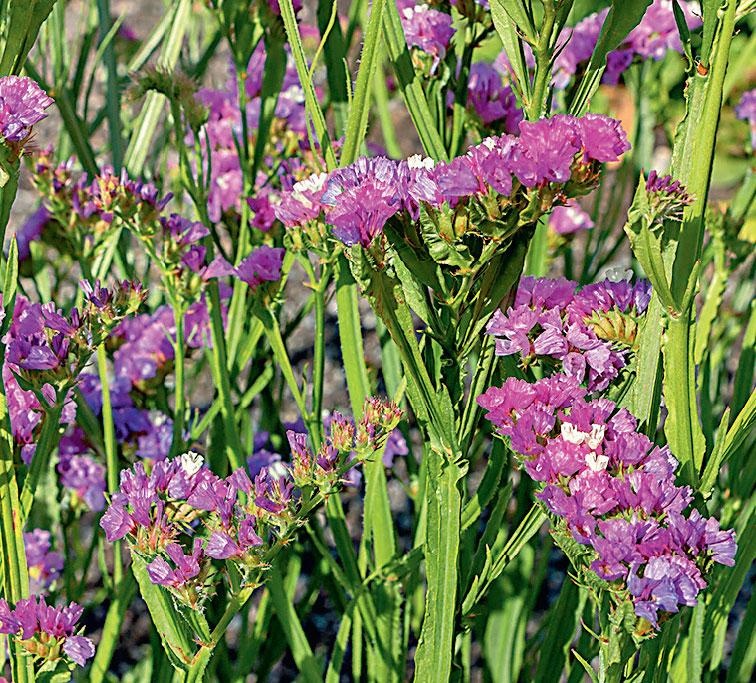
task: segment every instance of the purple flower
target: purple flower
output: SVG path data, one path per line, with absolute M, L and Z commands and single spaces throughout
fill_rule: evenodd
M 751 147 L 756 149 L 756 88 L 744 93 L 735 110 L 737 117 L 748 122 L 751 130 Z
M 235 268 L 236 275 L 250 287 L 254 289 L 264 282 L 274 282 L 280 280 L 285 248 L 275 248 L 264 245 L 258 247 Z
M 406 7 L 401 12 L 401 22 L 409 48 L 416 48 L 434 57 L 430 73 L 435 71 L 440 61 L 444 59 L 451 39 L 455 32 L 452 23 L 451 15 L 429 7 L 419 4 L 413 7 Z
M 569 200 L 565 206 L 557 206 L 553 210 L 549 220 L 549 226 L 559 235 L 568 235 L 590 229 L 594 227 L 594 223 L 589 214 L 574 200 Z
M 165 553 L 174 564 L 175 568 L 171 568 L 167 561 L 161 556 L 156 557 L 152 562 L 147 565 L 147 572 L 150 579 L 153 583 L 167 587 L 180 588 L 197 577 L 200 573 L 203 551 L 201 539 L 195 537 L 191 554 L 185 555 L 180 545 L 176 543 L 169 543 L 165 548 Z
M 517 102 L 514 94 L 509 86 L 503 84 L 500 74 L 490 65 L 483 63 L 476 63 L 471 66 L 468 84 L 468 104 L 477 115 L 485 126 L 491 126 L 500 121 L 502 132 L 516 134 L 519 125 L 523 118 L 522 110 L 517 106 Z
M 83 608 L 77 604 L 72 602 L 66 607 L 47 606 L 44 597 L 38 598 L 34 596 L 26 599 L 19 600 L 12 611 L 5 600 L 0 599 L 0 632 L 16 636 L 18 645 L 23 649 L 48 661 L 57 661 L 61 649 L 76 665 L 84 666 L 87 660 L 94 656 L 94 646 L 90 639 L 75 634 L 79 620 L 83 613 Z
M 716 519 L 705 519 L 694 509 L 687 518 L 682 515 L 693 499 L 691 488 L 676 486 L 674 473 L 677 463 L 666 448 L 657 448 L 646 436 L 638 432 L 637 419 L 605 398 L 587 401 L 575 380 L 557 374 L 532 384 L 510 377 L 500 389 L 492 387 L 477 400 L 488 411 L 487 418 L 509 442 L 529 476 L 544 484 L 536 496 L 557 519 L 557 526 L 569 533 L 576 542 L 586 547 L 585 564 L 601 578 L 628 590 L 637 616 L 646 619 L 658 629 L 659 613 L 675 613 L 681 605 L 695 606 L 699 591 L 706 587 L 702 572 L 710 560 L 732 566 L 736 550 L 734 532 L 721 530 Z
M 11 76 L 0 77 L 0 135 L 7 143 L 22 142 L 30 135 L 32 126 L 46 117 L 45 110 L 53 103 L 53 99 L 48 96 L 34 81 L 27 77 Z
M 41 594 L 47 592 L 52 584 L 59 578 L 64 562 L 63 556 L 51 550 L 51 535 L 49 531 L 38 529 L 24 533 L 24 542 L 29 573 L 30 589 L 31 594 Z
M 56 469 L 60 477 L 60 484 L 70 490 L 77 500 L 83 501 L 91 511 L 100 512 L 105 507 L 105 470 L 104 466 L 96 462 L 90 457 L 83 455 L 71 455 L 62 453 Z

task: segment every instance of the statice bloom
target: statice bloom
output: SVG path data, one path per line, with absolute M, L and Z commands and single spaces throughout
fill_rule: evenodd
M 50 224 L 51 216 L 49 212 L 44 206 L 40 206 L 34 213 L 30 215 L 20 228 L 16 230 L 15 236 L 17 241 L 19 263 L 28 260 L 31 256 L 31 244 L 40 240 L 46 227 Z
M 682 605 L 695 606 L 698 593 L 707 586 L 701 571 L 712 561 L 732 567 L 736 549 L 734 532 L 721 530 L 716 519 L 704 519 L 697 510 L 686 511 L 693 498 L 691 489 L 675 483 L 677 463 L 667 447 L 658 448 L 639 430 L 636 418 L 607 399 L 586 400 L 585 391 L 574 378 L 558 373 L 533 384 L 511 377 L 500 387 L 492 387 L 477 399 L 498 432 L 507 439 L 529 476 L 541 484 L 537 497 L 557 520 L 557 542 L 564 532 L 588 551 L 588 555 L 572 556 L 580 571 L 592 571 L 605 582 L 618 600 L 631 600 L 636 614 L 658 629 L 660 615 L 677 612 Z
M 751 147 L 756 149 L 756 88 L 744 93 L 740 101 L 735 110 L 737 117 L 748 122 L 751 130 Z
M 234 269 L 235 274 L 251 288 L 254 289 L 265 282 L 275 282 L 281 278 L 281 271 L 285 249 L 281 248 L 275 248 L 264 245 L 257 248 Z
M 423 208 L 437 210 L 453 209 L 466 200 L 480 202 L 486 215 L 492 217 L 494 194 L 515 200 L 514 193 L 542 192 L 544 210 L 551 205 L 567 183 L 578 194 L 587 194 L 597 183 L 601 163 L 617 161 L 629 147 L 626 135 L 617 121 L 605 116 L 590 114 L 583 117 L 559 115 L 534 122 L 519 122 L 519 137 L 507 134 L 487 138 L 464 154 L 449 161 L 436 163 L 416 157 L 397 162 L 383 157 L 362 158 L 350 166 L 338 169 L 327 175 L 316 175 L 297 183 L 288 191 L 283 192 L 274 210 L 286 227 L 306 227 L 314 220 L 323 220 L 332 227 L 334 236 L 345 244 L 372 247 L 388 221 L 396 218 L 417 221 Z
M 78 623 L 83 613 L 83 608 L 72 601 L 67 607 L 58 608 L 46 605 L 45 598 L 35 596 L 19 601 L 12 610 L 4 599 L 0 599 L 0 632 L 15 637 L 18 646 L 47 662 L 56 662 L 63 654 L 78 666 L 84 666 L 88 660 L 94 656 L 95 650 L 91 639 L 76 634 Z
M 28 567 L 30 592 L 36 595 L 46 594 L 54 582 L 60 577 L 60 573 L 63 568 L 64 559 L 62 555 L 51 550 L 51 535 L 49 531 L 41 529 L 35 529 L 30 532 L 24 532 L 24 542 Z
M 61 485 L 70 491 L 74 499 L 74 504 L 81 500 L 91 511 L 100 512 L 105 506 L 105 467 L 88 456 L 62 453 L 56 469 L 59 475 Z
M 572 234 L 593 228 L 594 223 L 589 214 L 574 200 L 570 200 L 563 206 L 557 206 L 553 210 L 549 220 L 549 227 L 558 234 L 563 236 Z
M 654 0 L 639 23 L 618 48 L 607 55 L 607 65 L 602 82 L 616 84 L 623 72 L 636 60 L 660 60 L 670 51 L 681 52 L 682 49 L 671 0 Z M 553 83 L 557 89 L 567 88 L 574 76 L 591 58 L 609 9 L 604 9 L 585 18 L 572 27 L 565 28 L 559 38 L 559 48 L 555 57 Z M 689 29 L 693 30 L 701 25 L 697 4 L 683 0 L 679 4 Z
M 468 106 L 480 119 L 485 126 L 496 126 L 500 131 L 513 134 L 518 132 L 519 125 L 523 118 L 523 111 L 518 107 L 514 93 L 508 85 L 504 85 L 498 71 L 493 67 L 484 63 L 476 63 L 471 66 L 468 84 Z
M 46 117 L 45 110 L 54 102 L 31 78 L 16 76 L 2 76 L 0 80 L 0 138 L 4 139 L 6 143 L 21 143 L 30 135 L 32 126 Z
M 412 48 L 417 48 L 433 58 L 430 73 L 435 71 L 440 61 L 444 59 L 452 37 L 456 31 L 452 25 L 452 15 L 419 4 L 413 7 L 405 7 L 401 13 L 401 20 L 408 46 Z
M 618 378 L 634 346 L 638 319 L 645 313 L 650 297 L 650 288 L 646 280 L 637 283 L 605 281 L 576 291 L 576 283 L 563 279 L 539 279 L 528 277 L 522 279 L 513 304 L 505 313 L 497 310 L 487 325 L 487 332 L 496 337 L 496 355 L 520 355 L 522 365 L 542 364 L 548 369 L 563 373 L 586 385 L 589 391 L 601 391 Z

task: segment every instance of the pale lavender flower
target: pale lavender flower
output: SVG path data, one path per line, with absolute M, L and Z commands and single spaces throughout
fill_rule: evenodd
M 30 593 L 35 594 L 43 594 L 47 592 L 55 581 L 60 577 L 60 573 L 63 568 L 64 557 L 51 549 L 51 535 L 49 531 L 41 529 L 35 529 L 30 532 L 24 532 L 24 543 L 29 575 Z
M 756 89 L 753 89 L 743 94 L 740 101 L 735 110 L 737 117 L 748 122 L 751 130 L 751 147 L 756 149 Z
M 563 206 L 557 206 L 553 210 L 549 220 L 549 225 L 558 235 L 569 235 L 593 228 L 594 223 L 589 214 L 574 200 L 570 200 Z
M 432 56 L 433 61 L 430 72 L 433 73 L 444 58 L 455 30 L 452 25 L 452 19 L 451 15 L 418 3 L 413 7 L 406 7 L 401 12 L 401 22 L 409 48 L 416 48 Z

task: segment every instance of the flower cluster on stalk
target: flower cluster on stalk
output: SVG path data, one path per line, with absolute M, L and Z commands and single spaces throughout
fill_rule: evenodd
M 56 607 L 47 605 L 44 598 L 37 596 L 19 600 L 12 609 L 5 600 L 0 597 L 0 633 L 13 637 L 18 647 L 30 655 L 39 666 L 39 672 L 48 672 L 55 671 L 58 665 L 67 666 L 69 661 L 83 667 L 88 660 L 94 656 L 95 650 L 92 641 L 88 638 L 81 635 L 77 626 L 84 609 L 73 601 L 67 607 Z
M 197 453 L 190 452 L 173 459 L 154 462 L 149 469 L 141 462 L 122 472 L 119 491 L 115 493 L 100 523 L 109 542 L 127 537 L 130 548 L 145 561 L 147 575 L 152 582 L 170 589 L 183 603 L 194 607 L 202 605 L 218 578 L 216 561 L 230 561 L 247 585 L 255 586 L 275 554 L 304 522 L 317 505 L 343 485 L 349 470 L 382 450 L 388 437 L 399 421 L 401 413 L 394 404 L 370 398 L 366 401 L 364 415 L 356 426 L 342 415 L 334 413 L 324 443 L 317 449 L 312 449 L 305 435 L 291 431 L 288 435 L 292 456 L 289 463 L 273 461 L 262 467 L 251 477 L 243 467 L 224 478 L 216 476 Z
M 29 578 L 30 593 L 36 595 L 46 594 L 60 576 L 65 561 L 61 554 L 52 550 L 51 535 L 49 531 L 41 529 L 35 529 L 24 533 L 24 542 Z
M 669 52 L 682 52 L 682 46 L 671 0 L 653 0 L 638 25 L 634 27 L 620 45 L 607 55 L 603 83 L 616 84 L 622 75 L 634 62 L 649 60 L 659 61 Z M 553 84 L 556 89 L 566 89 L 571 85 L 576 74 L 580 73 L 593 54 L 609 11 L 607 8 L 587 16 L 572 27 L 565 28 L 559 36 L 558 45 L 553 62 Z M 678 3 L 690 31 L 701 25 L 700 12 L 695 3 L 683 0 Z M 503 51 L 496 64 L 502 71 L 507 72 L 511 69 L 507 56 Z M 525 45 L 527 62 L 532 66 L 534 61 L 530 46 Z
M 697 510 L 688 510 L 693 497 L 690 487 L 676 485 L 675 472 L 678 464 L 667 447 L 658 447 L 639 431 L 636 417 L 605 398 L 586 400 L 586 392 L 573 377 L 559 374 L 531 383 L 511 377 L 500 387 L 491 387 L 477 401 L 487 412 L 486 417 L 507 440 L 528 475 L 541 485 L 537 497 L 557 520 L 553 536 L 580 572 L 580 578 L 591 588 L 608 590 L 618 604 L 631 601 L 636 615 L 656 629 L 667 616 L 685 606 L 695 606 L 699 592 L 707 585 L 705 577 L 713 562 L 733 566 L 736 548 L 734 532 L 721 530 L 716 519 L 703 518 Z M 640 622 L 637 631 L 641 635 L 646 628 Z
M 109 289 L 83 280 L 80 285 L 83 296 L 82 305 L 65 315 L 52 304 L 32 304 L 22 296 L 16 299 L 12 320 L 4 341 L 7 346 L 3 371 L 12 430 L 16 442 L 22 445 L 22 457 L 28 464 L 33 454 L 37 431 L 45 411 L 58 401 L 63 401 L 61 420 L 65 423 L 74 422 L 75 408 L 67 393 L 78 383 L 96 347 L 106 340 L 119 323 L 137 310 L 147 295 L 139 283 L 124 281 Z
M 587 193 L 596 185 L 600 163 L 616 161 L 629 147 L 626 135 L 617 121 L 602 115 L 589 114 L 582 117 L 559 115 L 534 122 L 520 122 L 519 136 L 507 135 L 488 138 L 452 161 L 435 163 L 416 157 L 397 162 L 381 157 L 359 159 L 355 164 L 296 183 L 290 192 L 283 193 L 274 212 L 287 227 L 307 227 L 321 216 L 331 226 L 337 239 L 348 245 L 359 244 L 366 248 L 370 246 L 391 218 L 401 214 L 416 221 L 422 207 L 437 224 L 448 225 L 447 231 L 466 230 L 461 224 L 464 219 L 453 214 L 456 208 L 465 216 L 470 213 L 467 202 L 478 203 L 481 224 L 502 218 L 511 206 L 520 206 L 521 213 L 530 203 L 534 211 L 541 213 L 566 202 L 569 197 Z
M 607 280 L 577 289 L 577 284 L 564 278 L 556 279 L 526 277 L 521 280 L 513 305 L 506 312 L 496 311 L 487 325 L 488 333 L 496 337 L 496 354 L 501 356 L 518 354 L 522 367 L 538 365 L 547 371 L 563 373 L 586 385 L 589 391 L 604 391 L 627 365 L 629 354 L 634 350 L 639 319 L 646 311 L 651 295 L 650 284 L 643 279 L 635 283 Z
M 750 142 L 752 148 L 756 150 L 756 88 L 744 93 L 735 109 L 737 117 L 748 122 L 750 126 L 751 135 Z

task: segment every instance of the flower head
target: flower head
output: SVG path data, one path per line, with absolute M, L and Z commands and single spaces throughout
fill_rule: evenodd
M 0 137 L 4 139 L 6 143 L 21 143 L 30 135 L 32 126 L 46 117 L 45 111 L 54 101 L 30 78 L 11 75 L 0 77 Z

